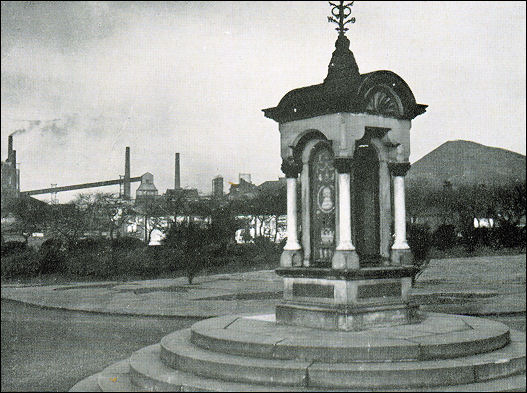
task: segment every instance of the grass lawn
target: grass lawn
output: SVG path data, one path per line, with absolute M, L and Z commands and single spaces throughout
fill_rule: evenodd
M 458 245 L 446 250 L 440 250 L 435 247 L 432 247 L 428 256 L 432 259 L 464 258 L 471 257 L 493 256 L 512 255 L 526 254 L 526 250 L 519 247 L 511 248 L 505 248 L 495 249 L 491 247 L 485 246 L 480 246 L 475 249 L 472 253 L 467 252 L 463 245 Z

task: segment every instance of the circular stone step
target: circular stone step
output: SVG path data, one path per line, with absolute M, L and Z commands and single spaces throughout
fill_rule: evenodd
M 254 384 L 231 382 L 206 378 L 167 367 L 160 359 L 160 345 L 156 344 L 142 349 L 134 353 L 130 359 L 130 379 L 135 386 L 148 391 L 223 391 L 234 392 L 257 391 L 265 392 L 302 391 L 307 391 L 301 387 L 259 385 Z M 311 389 L 311 391 L 320 391 L 317 389 Z
M 492 351 L 504 347 L 509 341 L 509 328 L 502 323 L 475 317 L 428 313 L 422 323 L 370 329 L 358 332 L 350 332 L 323 330 L 276 324 L 272 314 L 259 316 L 243 315 L 212 318 L 198 322 L 191 327 L 191 342 L 200 348 L 228 354 L 270 359 L 316 361 L 332 363 L 351 362 L 406 361 L 454 358 Z
M 474 382 L 461 384 L 447 385 L 448 380 L 442 381 L 441 385 L 433 386 L 429 380 L 422 382 L 427 385 L 402 387 L 398 377 L 392 374 L 393 379 L 382 377 L 385 381 L 387 378 L 390 386 L 357 386 L 365 383 L 357 380 L 365 375 L 350 374 L 345 364 L 327 364 L 312 362 L 306 370 L 305 386 L 266 385 L 244 382 L 235 382 L 205 377 L 169 367 L 161 360 L 161 349 L 159 344 L 146 347 L 134 353 L 130 359 L 112 365 L 101 372 L 79 382 L 69 391 L 279 391 L 342 391 L 402 391 L 450 391 L 454 392 L 471 391 L 525 391 L 526 382 L 525 373 L 525 332 L 510 331 L 511 343 L 499 350 L 483 354 L 456 359 L 458 365 L 462 363 L 471 368 Z M 355 364 L 355 367 L 382 370 L 390 372 L 389 362 Z M 339 388 L 318 386 L 325 377 L 344 385 L 351 383 L 352 387 Z M 414 363 L 416 367 L 426 367 L 434 362 L 402 362 L 408 364 Z M 189 335 L 188 330 L 181 333 L 187 345 L 194 346 L 188 341 Z M 251 358 L 245 357 L 246 364 L 252 363 Z M 229 367 L 228 361 L 223 367 Z M 444 363 L 452 361 L 440 360 Z M 417 375 L 412 375 L 414 381 Z
M 282 391 L 327 391 L 322 387 L 303 387 L 281 386 L 261 385 L 245 383 L 240 383 L 202 377 L 170 368 L 161 362 L 160 355 L 160 345 L 156 344 L 142 349 L 134 353 L 130 359 L 130 378 L 136 387 L 138 386 L 146 391 L 228 391 L 232 392 L 251 391 L 265 391 L 269 392 Z M 405 389 L 405 391 L 451 391 L 455 392 L 468 391 L 524 391 L 525 383 L 525 375 L 519 374 L 486 381 L 460 385 L 433 387 L 421 387 L 413 389 Z M 346 388 L 341 390 L 333 388 L 329 391 L 337 392 L 342 391 L 350 392 L 357 391 L 400 391 L 388 388 L 376 389 L 363 388 L 357 389 Z
M 343 389 L 352 388 L 370 388 L 377 389 L 387 387 L 399 389 L 480 383 L 489 380 L 511 376 L 525 371 L 525 340 L 523 334 L 514 334 L 512 342 L 503 348 L 491 352 L 454 359 L 445 359 L 422 361 L 408 361 L 348 363 L 327 363 L 315 361 L 287 360 L 270 359 L 241 356 L 210 351 L 193 345 L 190 341 L 190 330 L 186 329 L 170 334 L 162 339 L 160 356 L 163 363 L 168 367 L 203 377 L 212 379 L 253 384 L 263 384 L 299 387 L 318 387 Z

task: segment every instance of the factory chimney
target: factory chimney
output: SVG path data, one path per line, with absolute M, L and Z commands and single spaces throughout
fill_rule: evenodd
M 175 175 L 174 179 L 175 183 L 175 189 L 180 189 L 180 155 L 181 154 L 177 153 L 175 155 Z
M 125 171 L 123 187 L 123 194 L 124 199 L 129 200 L 131 196 L 130 177 L 130 147 L 126 146 L 125 157 Z
M 8 160 L 11 164 L 12 163 L 13 153 L 13 135 L 9 135 L 8 138 L 8 155 L 7 162 Z

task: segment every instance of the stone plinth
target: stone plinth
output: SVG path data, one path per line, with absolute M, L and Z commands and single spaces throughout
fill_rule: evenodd
M 355 331 L 377 326 L 392 326 L 419 322 L 418 305 L 409 302 L 408 292 L 411 286 L 412 278 L 418 269 L 411 266 L 388 266 L 346 270 L 339 270 L 319 268 L 280 268 L 275 271 L 284 278 L 284 290 L 283 301 L 276 306 L 276 318 L 278 323 L 324 329 L 335 330 Z

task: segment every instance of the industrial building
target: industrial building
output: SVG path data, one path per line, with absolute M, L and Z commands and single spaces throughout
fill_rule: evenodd
M 158 191 L 153 182 L 154 177 L 151 173 L 147 172 L 141 176 L 141 182 L 136 192 L 136 203 L 141 200 L 148 199 L 156 198 L 158 195 Z
M 7 201 L 9 199 L 19 197 L 20 187 L 20 171 L 17 167 L 16 156 L 16 150 L 13 149 L 13 136 L 9 134 L 8 141 L 8 156 L 6 160 L 1 162 L 1 202 L 3 206 Z
M 220 199 L 224 197 L 223 184 L 224 180 L 222 176 L 219 175 L 212 179 L 212 198 L 215 199 Z
M 205 196 L 201 196 L 196 188 L 181 188 L 181 170 L 180 153 L 175 153 L 174 166 L 174 189 L 169 189 L 161 196 L 154 182 L 154 174 L 147 172 L 140 176 L 131 177 L 131 156 L 130 147 L 125 147 L 124 174 L 115 179 L 69 185 L 57 185 L 47 188 L 20 191 L 20 170 L 17 166 L 16 152 L 13 143 L 13 134 L 8 137 L 8 158 L 1 163 L 2 227 L 2 231 L 4 235 L 9 232 L 9 228 L 15 221 L 15 215 L 10 212 L 10 207 L 15 205 L 9 202 L 24 200 L 23 206 L 29 206 L 28 208 L 46 209 L 49 205 L 45 202 L 31 197 L 35 195 L 51 194 L 53 200 L 58 192 L 68 191 L 119 185 L 119 193 L 116 199 L 135 206 L 136 216 L 130 216 L 124 221 L 120 231 L 121 235 L 130 236 L 135 236 L 143 240 L 148 239 L 147 234 L 152 227 L 152 219 L 147 216 L 150 210 L 145 202 L 155 200 L 159 200 L 168 204 L 164 205 L 167 209 L 165 220 L 167 225 L 175 219 L 175 214 L 193 203 L 211 199 L 225 204 L 230 200 L 248 200 L 256 197 L 262 192 L 277 191 L 285 186 L 283 179 L 276 181 L 267 181 L 258 186 L 251 182 L 251 173 L 239 173 L 239 184 L 232 183 L 228 194 L 224 193 L 224 178 L 219 175 L 212 179 L 212 194 Z M 141 182 L 135 193 L 135 200 L 132 196 L 130 184 L 135 182 Z M 199 211 L 193 213 L 193 219 L 198 219 Z M 160 221 L 164 217 L 157 217 L 156 222 Z M 46 228 L 42 228 L 41 232 L 46 232 Z

